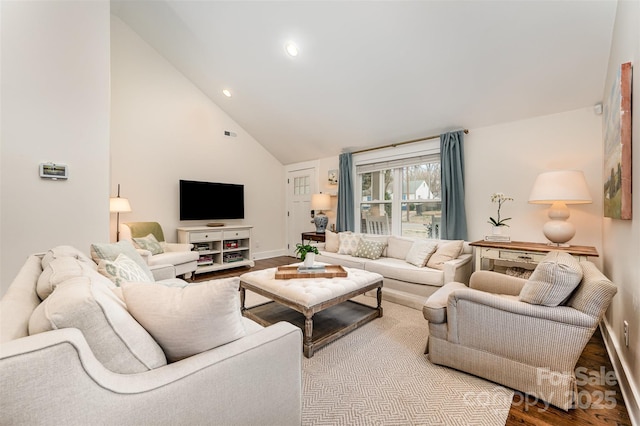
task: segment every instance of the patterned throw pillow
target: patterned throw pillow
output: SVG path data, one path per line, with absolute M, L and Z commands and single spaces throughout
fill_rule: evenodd
M 387 243 L 362 239 L 361 240 L 358 245 L 358 247 L 353 256 L 358 257 L 365 258 L 374 260 L 380 258 L 383 251 Z
M 154 235 L 150 233 L 146 237 L 133 238 L 134 243 L 138 248 L 150 251 L 154 255 L 160 254 L 164 252 L 162 247 Z
M 342 232 L 337 235 L 339 235 L 340 245 L 339 244 L 338 254 L 354 255 L 362 238 L 360 234 L 350 233 L 342 233 Z
M 418 240 L 414 242 L 405 259 L 407 262 L 412 264 L 418 267 L 424 267 L 431 256 L 436 250 L 437 246 L 437 242 L 433 241 L 422 240 Z
M 132 260 L 136 262 L 146 274 L 149 277 L 147 281 L 152 282 L 154 281 L 153 275 L 142 256 L 137 251 L 130 240 L 123 240 L 116 243 L 92 244 L 91 247 L 91 257 L 97 265 L 102 259 L 106 260 L 115 261 L 119 254 L 124 254 Z
M 104 259 L 99 261 L 98 268 L 98 272 L 110 279 L 112 281 L 118 286 L 125 282 L 149 282 L 149 279 L 144 270 L 139 265 L 124 254 L 119 254 L 115 261 L 106 260 Z

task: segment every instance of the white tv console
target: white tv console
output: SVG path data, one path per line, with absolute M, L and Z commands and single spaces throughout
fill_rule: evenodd
M 200 255 L 197 268 L 195 274 L 210 272 L 244 266 L 254 266 L 251 247 L 251 232 L 252 226 L 230 226 L 210 227 L 204 226 L 182 227 L 177 228 L 179 242 L 193 244 L 192 251 L 197 251 Z

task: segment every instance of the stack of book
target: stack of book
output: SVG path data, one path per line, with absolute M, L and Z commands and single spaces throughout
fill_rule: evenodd
M 485 241 L 494 242 L 510 242 L 510 240 L 511 240 L 509 235 L 486 235 L 484 239 Z
M 325 265 L 316 265 L 308 267 L 301 265 L 298 268 L 298 272 L 301 273 L 318 273 L 325 272 L 325 269 L 326 271 Z

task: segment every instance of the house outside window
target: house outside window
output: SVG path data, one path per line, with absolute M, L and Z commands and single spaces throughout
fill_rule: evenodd
M 441 230 L 441 207 L 440 154 L 429 154 L 400 159 L 374 162 L 356 165 L 356 225 L 361 233 L 380 234 L 388 234 L 413 237 L 432 238 L 440 238 Z

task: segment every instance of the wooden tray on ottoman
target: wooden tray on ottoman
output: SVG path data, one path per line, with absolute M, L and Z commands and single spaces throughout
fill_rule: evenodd
M 291 266 L 279 266 L 275 274 L 275 279 L 288 279 L 311 278 L 324 278 L 347 277 L 347 273 L 341 265 L 326 265 L 324 271 L 312 272 L 298 272 L 298 265 L 293 265 Z

